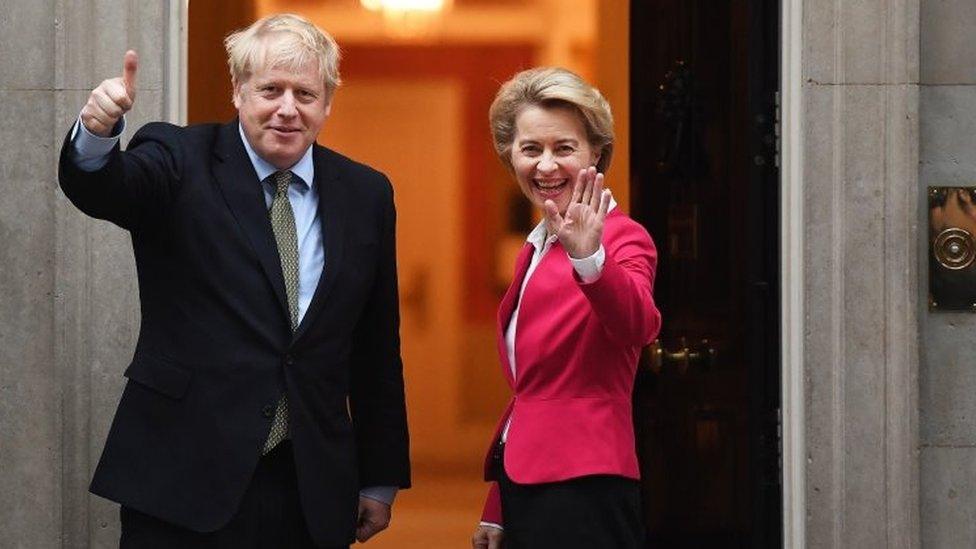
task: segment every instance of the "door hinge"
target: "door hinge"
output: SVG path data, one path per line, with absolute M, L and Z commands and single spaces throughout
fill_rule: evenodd
M 783 473 L 783 444 L 782 415 L 782 408 L 778 407 L 776 409 L 776 425 L 777 471 L 777 483 L 782 485 Z
M 781 95 L 779 91 L 775 91 L 774 94 L 774 136 L 775 140 L 774 165 L 777 169 L 780 168 L 781 145 L 782 141 L 781 106 Z

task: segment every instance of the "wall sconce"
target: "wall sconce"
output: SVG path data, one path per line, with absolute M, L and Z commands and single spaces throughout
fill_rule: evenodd
M 361 0 L 362 6 L 370 11 L 382 13 L 386 30 L 392 36 L 403 38 L 414 38 L 427 34 L 445 12 L 450 8 L 451 0 Z

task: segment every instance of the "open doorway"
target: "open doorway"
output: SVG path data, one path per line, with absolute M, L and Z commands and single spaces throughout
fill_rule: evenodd
M 598 84 L 614 106 L 620 149 L 609 181 L 621 205 L 652 232 L 660 251 L 656 298 L 665 315 L 664 333 L 640 370 L 635 409 L 649 539 L 652 546 L 776 547 L 782 543 L 779 413 L 779 171 L 776 147 L 779 30 L 777 1 L 593 0 L 454 0 L 452 13 L 423 33 L 404 37 L 391 32 L 380 16 L 365 11 L 358 0 L 315 3 L 299 0 L 219 0 L 189 3 L 188 122 L 228 120 L 234 116 L 221 40 L 228 32 L 272 11 L 299 12 L 335 34 L 344 50 L 343 86 L 319 142 L 389 173 L 397 191 L 404 352 L 417 487 L 399 495 L 394 525 L 372 543 L 377 547 L 465 547 L 482 505 L 481 456 L 492 426 L 508 395 L 498 371 L 493 325 L 495 306 L 510 277 L 513 255 L 532 223 L 510 178 L 493 156 L 487 128 L 487 108 L 498 85 L 521 68 L 542 64 L 564 65 Z
M 398 255 L 401 296 L 401 331 L 415 487 L 398 495 L 392 527 L 369 544 L 375 547 L 465 547 L 477 524 L 487 487 L 481 480 L 482 459 L 496 421 L 510 395 L 498 365 L 495 337 L 495 310 L 510 280 L 515 255 L 535 221 L 513 181 L 493 154 L 486 114 L 499 85 L 519 70 L 541 64 L 563 65 L 593 81 L 597 55 L 597 0 L 453 0 L 450 10 L 405 33 L 355 0 L 312 2 L 301 0 L 210 0 L 188 3 L 188 123 L 227 121 L 235 115 L 222 43 L 225 34 L 271 12 L 298 12 L 334 35 L 342 48 L 342 86 L 335 96 L 332 113 L 318 139 L 321 144 L 385 172 L 393 182 L 398 213 Z

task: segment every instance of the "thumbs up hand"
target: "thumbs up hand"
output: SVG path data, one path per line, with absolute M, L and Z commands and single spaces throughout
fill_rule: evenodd
M 113 128 L 121 117 L 132 108 L 135 98 L 138 57 L 134 51 L 130 50 L 125 53 L 122 76 L 105 80 L 92 91 L 87 102 L 81 112 L 81 120 L 87 130 L 96 135 L 104 137 L 110 136 Z

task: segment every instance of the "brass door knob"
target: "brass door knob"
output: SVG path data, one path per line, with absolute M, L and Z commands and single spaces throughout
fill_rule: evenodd
M 644 348 L 642 352 L 644 356 L 642 362 L 645 364 L 656 374 L 660 374 L 663 364 L 663 349 L 659 339 L 655 339 L 651 344 Z
M 718 352 L 708 339 L 701 340 L 700 344 L 689 346 L 683 336 L 678 342 L 677 350 L 669 350 L 664 348 L 660 340 L 656 340 L 642 350 L 642 362 L 655 373 L 660 373 L 664 366 L 675 369 L 680 373 L 686 372 L 691 365 L 701 368 L 707 369 L 714 365 Z

